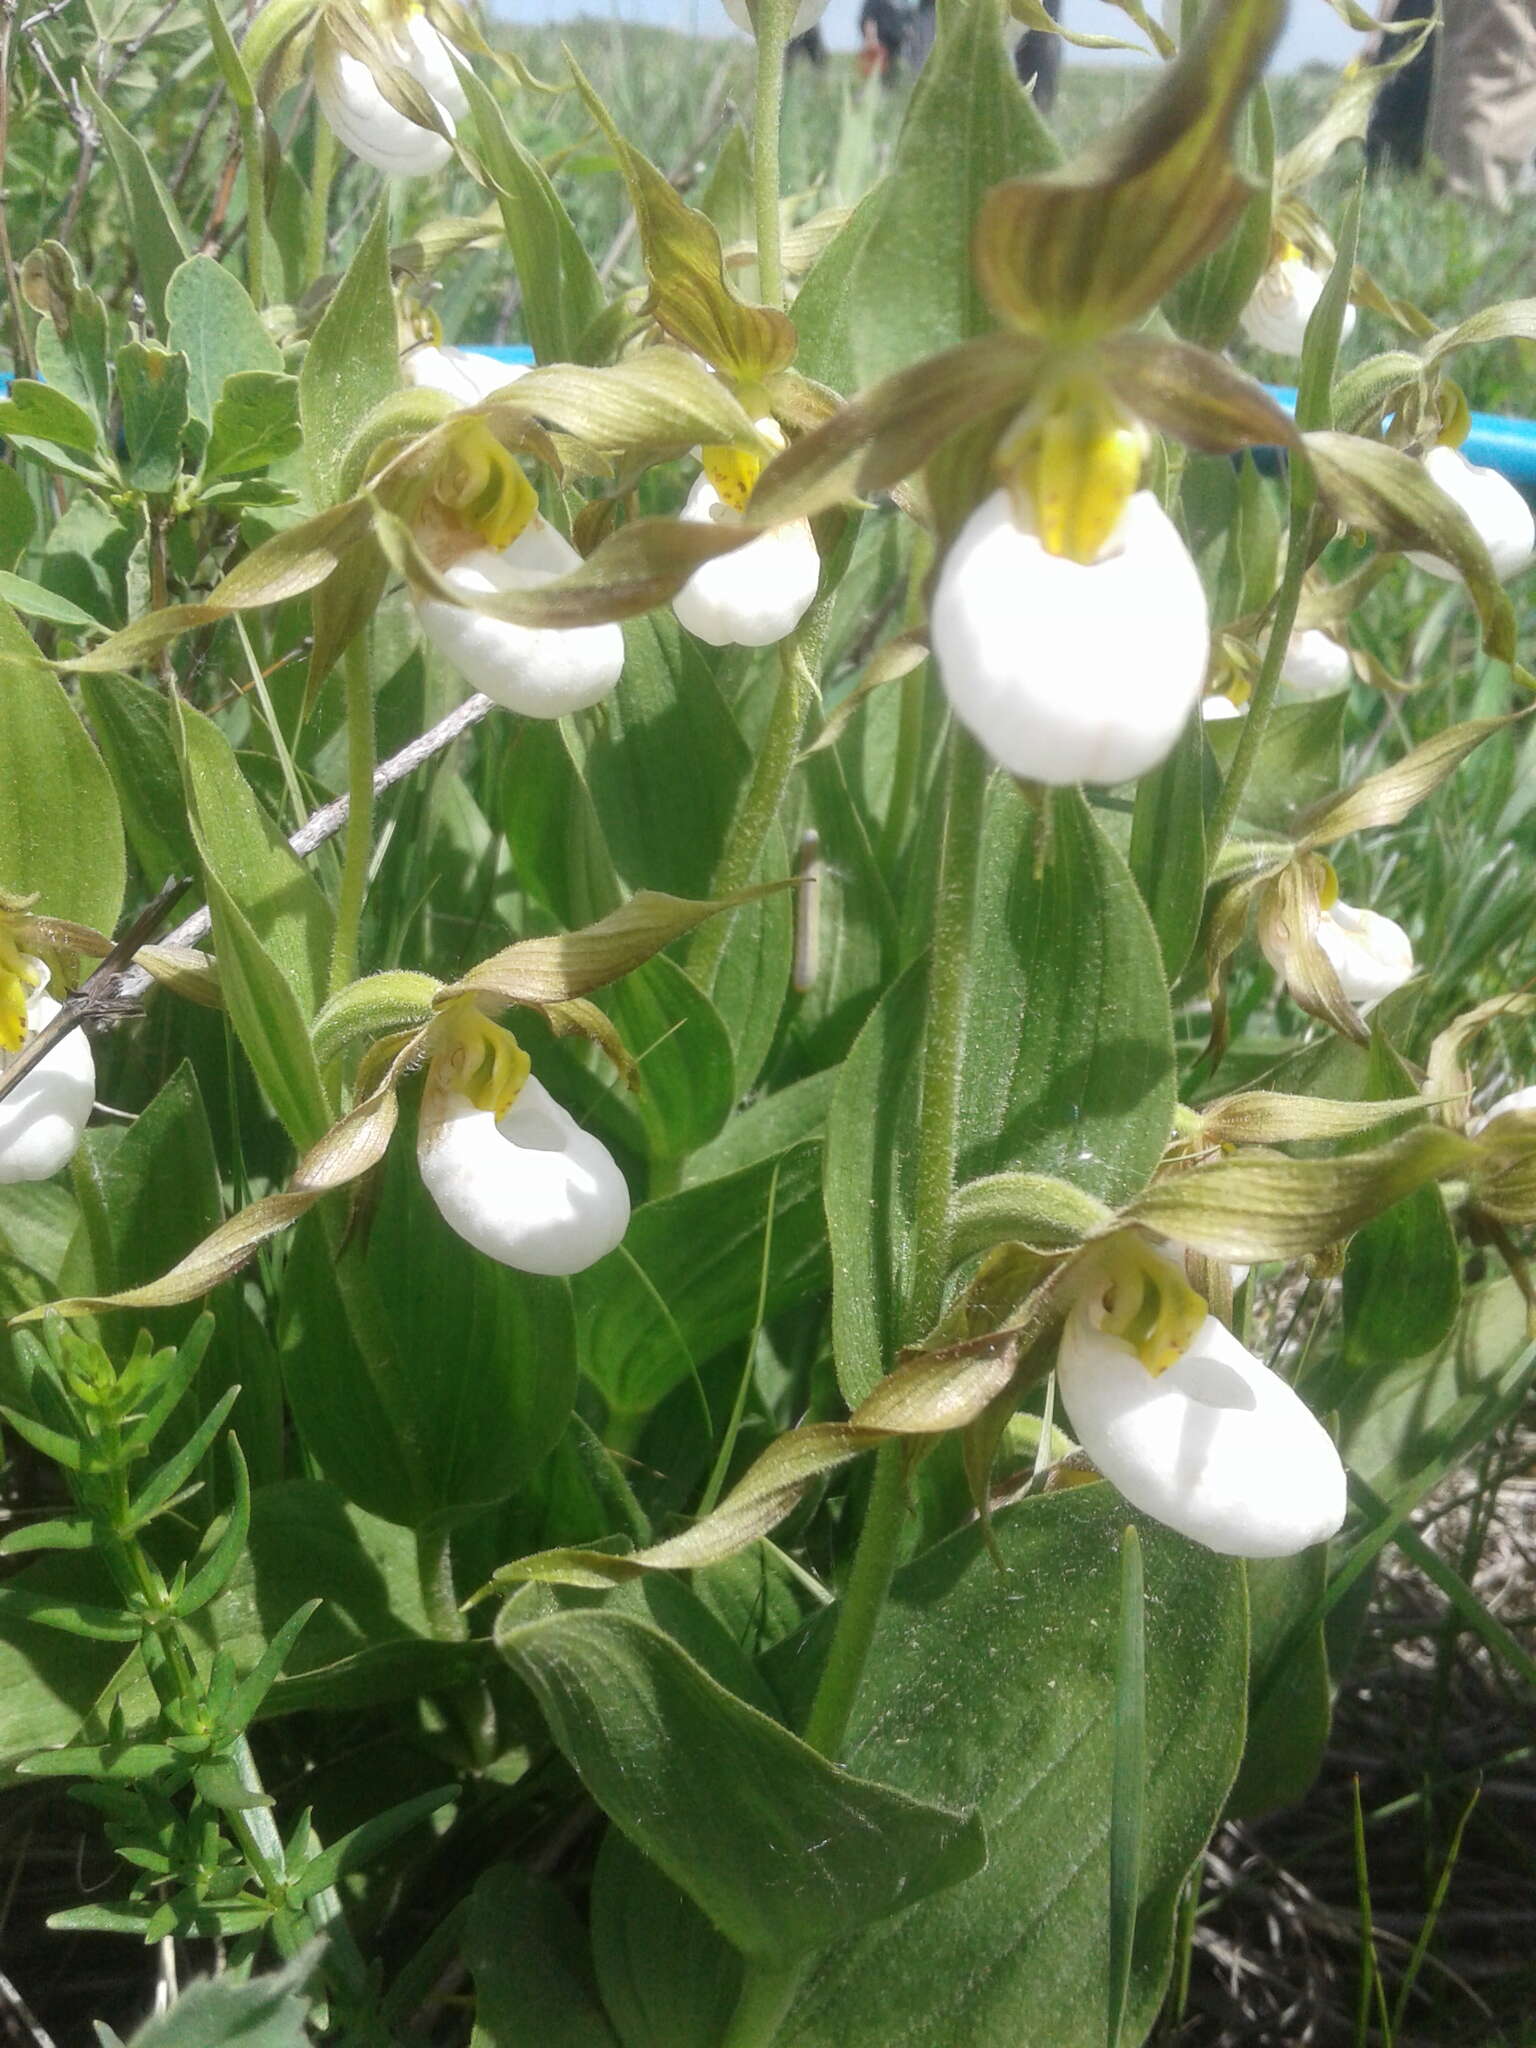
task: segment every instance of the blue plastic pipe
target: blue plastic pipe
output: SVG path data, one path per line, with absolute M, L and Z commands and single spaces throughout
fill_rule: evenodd
M 1536 421 L 1475 412 L 1471 414 L 1471 429 L 1461 451 L 1471 463 L 1494 469 L 1527 493 L 1536 491 Z M 1294 412 L 1297 393 L 1294 387 L 1268 386 L 1269 394 L 1289 412 Z

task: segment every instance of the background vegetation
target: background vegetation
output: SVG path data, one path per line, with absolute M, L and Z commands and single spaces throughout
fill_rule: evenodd
M 1467 1277 L 1487 1286 L 1434 1373 L 1414 1378 L 1412 1430 L 1372 1424 L 1393 1390 L 1363 1353 L 1357 1306 L 1336 1272 L 1267 1269 L 1252 1304 L 1257 1347 L 1328 1377 L 1359 1469 L 1404 1520 L 1337 1558 L 1327 1626 L 1338 1699 L 1330 1745 L 1313 1789 L 1304 1741 L 1287 1785 L 1283 1731 L 1305 1721 L 1305 1702 L 1270 1700 L 1281 1781 L 1239 1797 L 1182 1909 L 1178 1969 L 1158 2037 L 1171 2044 L 1530 2043 L 1536 1994 L 1535 1510 L 1530 1352 L 1518 1298 L 1481 1252 Z M 338 1554 L 334 1632 L 257 1737 L 265 1783 L 286 1810 L 308 1807 L 328 1842 L 373 1813 L 381 1779 L 396 1799 L 430 1791 L 481 1742 L 474 1796 L 437 1838 L 422 1821 L 354 1881 L 355 1922 L 391 1979 L 401 2037 L 461 2041 L 463 1982 L 442 1942 L 441 1898 L 510 1846 L 547 1873 L 591 1862 L 594 1813 L 560 1806 L 569 1788 L 545 1760 L 530 1774 L 512 1713 L 487 1738 L 418 1691 L 410 1655 L 427 1631 L 391 1526 L 365 1518 L 366 1584 Z M 85 86 L 93 82 L 158 167 L 203 247 L 239 266 L 244 223 L 229 109 L 197 9 L 89 1 L 96 37 L 58 8 L 11 26 L 6 228 L 16 255 L 59 238 L 120 321 L 138 317 L 135 239 Z M 1406 924 L 1424 974 L 1390 1009 L 1395 1042 L 1418 1049 L 1454 1014 L 1530 980 L 1536 757 L 1530 734 L 1479 754 L 1403 828 L 1351 841 L 1338 858 L 1344 894 Z M 528 801 L 533 729 L 495 718 L 387 799 L 363 957 L 452 976 L 517 932 L 549 928 Z M 1258 795 L 1278 819 L 1452 723 L 1509 708 L 1509 670 L 1484 658 L 1464 594 L 1399 565 L 1370 592 L 1351 626 L 1353 642 L 1388 686 L 1286 713 L 1293 747 L 1270 761 Z M 128 2032 L 171 1959 L 92 1928 L 44 1934 L 46 1915 L 117 1891 L 119 1871 L 91 1814 L 45 1778 L 6 1793 L 0 1932 L 5 1974 L 61 2045 L 101 2017 Z M 748 48 L 584 21 L 518 41 L 535 79 L 557 78 L 563 37 L 629 136 L 713 214 L 728 246 L 751 234 L 739 119 L 751 96 Z M 735 1462 L 807 1413 L 831 1414 L 823 1287 L 712 1348 L 618 1448 L 641 1523 L 662 1528 L 696 1501 L 723 1439 L 746 1355 L 752 1370 Z M 191 1089 L 232 1200 L 280 1183 L 289 1157 L 221 1017 L 155 1000 L 143 1022 L 101 1041 L 101 1098 L 140 1124 Z M 183 687 L 237 748 L 241 770 L 286 831 L 344 786 L 340 688 L 329 686 L 300 735 L 304 645 L 294 625 L 254 653 L 210 638 Z M 1536 233 L 1441 199 L 1427 180 L 1386 178 L 1368 190 L 1360 261 L 1439 323 L 1536 289 Z M 522 339 L 518 287 L 479 188 L 458 171 L 404 191 L 392 239 L 452 340 Z M 836 62 L 789 83 L 784 149 L 790 218 L 814 251 L 824 209 L 851 207 L 889 163 L 908 88 L 860 91 Z M 107 534 L 99 511 L 32 474 L 30 533 L 5 566 L 108 627 L 145 610 L 145 562 Z M 640 284 L 623 184 L 572 93 L 502 92 L 517 135 L 551 170 L 604 277 Z M 1303 1071 L 1325 1092 L 1370 1092 L 1359 1054 L 1317 1037 L 1250 948 L 1233 977 L 1234 1044 L 1219 1085 Z M 219 1376 L 243 1387 L 237 1412 L 258 1481 L 275 1486 L 306 1468 L 282 1429 L 266 1328 L 286 1256 L 277 1250 L 224 1295 Z M 910 556 L 895 520 L 867 518 L 830 629 L 825 701 L 833 712 L 906 612 Z M 835 1001 L 789 1006 L 765 1052 L 753 1099 L 778 1095 L 845 1052 L 880 985 L 858 950 L 881 945 L 849 910 Z M 571 1457 L 467 1532 L 462 1584 L 541 1542 L 593 1476 Z M 72 1197 L 37 1205 L 0 1190 L 0 1242 L 40 1299 L 81 1264 Z M 389 610 L 379 635 L 397 654 L 379 699 L 381 753 L 401 745 L 457 699 Z M 133 1278 L 179 1254 L 202 1193 L 162 1160 L 134 1194 Z M 1536 348 L 1504 341 L 1460 359 L 1473 407 L 1536 412 Z M 317 1585 L 284 1573 L 321 1553 L 325 1532 L 268 1521 L 257 1636 Z M 1193 464 L 1191 538 L 1214 580 L 1226 572 L 1236 473 L 1215 460 Z M 1069 143 L 1097 131 L 1144 80 L 1068 65 L 1056 126 Z M 857 1473 L 780 1536 L 804 1571 L 833 1573 Z M 335 186 L 323 267 L 339 273 L 359 243 L 376 190 L 372 172 L 344 163 Z M 56 1474 L 23 1440 L 7 1435 L 3 1514 L 17 1526 L 57 1505 Z M 888 777 L 898 693 L 888 690 L 838 749 L 849 776 Z M 1508 1021 L 1484 1040 L 1481 1076 L 1488 1097 L 1536 1077 L 1530 1027 Z M 1199 975 L 1181 982 L 1176 1018 L 1186 1090 L 1210 1094 Z M 41 1692 L 6 1666 L 0 1724 L 48 1727 L 48 1700 L 80 1689 L 47 1663 Z M 634 810 L 652 885 L 704 893 L 664 826 Z M 1311 126 L 1333 81 L 1309 74 L 1274 87 L 1282 144 Z M 761 663 L 740 656 L 719 671 L 723 701 L 749 738 L 762 715 Z M 286 295 L 310 292 L 303 204 L 274 250 Z M 129 832 L 142 881 L 169 826 L 148 784 Z M 308 180 L 311 125 L 290 107 L 278 177 Z M 1336 222 L 1359 168 L 1346 149 L 1310 196 Z M 1421 1239 L 1380 1246 L 1380 1287 L 1412 1287 Z M 1395 344 L 1387 324 L 1366 311 L 1344 362 Z M 955 1514 L 936 1479 L 924 1507 L 937 1531 Z M 210 1959 L 195 1937 L 176 1945 L 183 1974 Z M 72 627 L 44 610 L 33 621 L 47 646 Z M 743 1580 L 742 1605 L 794 1595 Z M 94 1170 L 110 1179 L 116 1147 L 101 1133 Z M 1128 842 L 1111 800 L 1100 821 Z M 1536 658 L 1527 606 L 1521 658 Z

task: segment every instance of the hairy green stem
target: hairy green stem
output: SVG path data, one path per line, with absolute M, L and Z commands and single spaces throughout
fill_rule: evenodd
M 259 312 L 265 301 L 265 265 L 267 242 L 262 115 L 255 103 L 238 109 L 246 187 L 246 251 L 248 292 Z
M 937 878 L 920 1110 L 913 1235 L 917 1253 L 903 1321 L 908 1337 L 921 1336 L 937 1317 L 947 1265 L 954 1190 L 959 1098 L 968 1006 L 978 847 L 989 765 L 972 740 L 957 727 L 949 739 L 944 835 Z M 808 1745 L 835 1759 L 843 1746 L 897 1561 L 906 1511 L 903 1447 L 893 1442 L 876 1453 L 872 1482 L 854 1562 L 839 1603 L 833 1637 L 804 1732 Z M 797 1964 L 783 1968 L 749 1966 L 724 2048 L 769 2048 L 791 2004 L 804 1968 Z
M 775 2039 L 804 1973 L 804 1963 L 799 1961 L 783 1965 L 748 1962 L 738 2002 L 722 2042 L 722 2048 L 767 2048 Z
M 434 1636 L 440 1641 L 465 1641 L 468 1636 L 468 1625 L 460 1609 L 454 1581 L 450 1530 L 446 1528 L 428 1527 L 416 1532 L 418 1575 L 425 1610 Z
M 937 1318 L 949 1259 L 960 1096 L 969 996 L 978 853 L 990 765 L 973 738 L 956 725 L 949 740 L 944 832 L 935 892 L 912 1223 L 914 1254 L 902 1334 L 909 1343 L 923 1337 Z
M 781 308 L 784 301 L 780 221 L 780 136 L 784 73 L 784 51 L 797 0 L 756 0 L 754 23 L 756 38 L 756 72 L 753 139 L 753 179 L 760 297 L 765 304 Z
M 829 594 L 818 598 L 795 633 L 780 649 L 781 677 L 770 720 L 747 788 L 739 804 L 711 887 L 716 900 L 750 885 L 770 830 L 780 810 L 799 751 L 806 714 L 817 689 L 821 652 L 832 601 Z M 688 973 L 707 995 L 712 989 L 730 929 L 729 919 L 715 916 L 697 929 L 684 960 Z
M 311 181 L 309 190 L 305 249 L 306 275 L 313 280 L 323 274 L 327 268 L 329 204 L 337 150 L 336 140 L 317 104 L 314 110 L 314 138 Z
M 343 843 L 343 862 L 330 969 L 329 989 L 332 994 L 356 977 L 361 920 L 372 848 L 375 735 L 374 709 L 366 634 L 359 634 L 349 645 L 344 656 L 349 808 Z
M 922 1336 L 937 1319 L 948 1262 L 952 1220 L 959 1102 L 969 993 L 978 847 L 989 766 L 971 737 L 956 727 L 949 740 L 944 833 L 937 877 L 919 1115 L 912 1237 L 915 1258 L 902 1324 L 909 1342 Z M 808 1742 L 835 1757 L 845 1736 L 896 1561 L 904 1514 L 902 1447 L 892 1443 L 878 1453 L 865 1520 L 848 1584 L 839 1604 L 838 1623 L 806 1728 Z
M 1277 596 L 1265 652 L 1235 752 L 1208 835 L 1209 858 L 1213 866 L 1230 835 L 1260 751 L 1274 707 L 1281 670 L 1298 611 L 1307 564 L 1307 536 L 1310 523 L 1311 494 L 1300 490 L 1297 469 L 1293 464 L 1291 523 L 1285 569 Z

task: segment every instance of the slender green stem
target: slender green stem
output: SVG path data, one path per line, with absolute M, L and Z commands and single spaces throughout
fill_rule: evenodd
M 263 126 L 260 109 L 254 104 L 238 109 L 246 190 L 246 250 L 248 291 L 253 302 L 259 311 L 265 302 L 265 265 L 267 237 L 264 168 Z
M 1209 858 L 1213 865 L 1230 835 L 1272 715 L 1283 662 L 1296 618 L 1307 565 L 1307 542 L 1312 494 L 1298 491 L 1298 465 L 1293 465 L 1292 506 L 1287 557 L 1264 655 L 1237 746 L 1208 835 Z
M 796 760 L 806 714 L 816 691 L 821 651 L 830 609 L 830 595 L 818 598 L 795 633 L 780 649 L 781 679 L 770 719 L 747 787 L 736 812 L 711 888 L 716 900 L 750 885 L 770 830 L 780 810 Z M 729 920 L 716 916 L 697 929 L 686 956 L 686 970 L 705 992 L 710 993 L 729 934 Z
M 330 990 L 333 994 L 356 976 L 361 919 L 372 848 L 373 808 L 373 777 L 376 761 L 374 709 L 366 633 L 354 638 L 344 655 L 349 810 L 343 843 L 343 860 L 330 971 Z
M 805 1740 L 821 1753 L 835 1758 L 842 1747 L 894 1570 L 905 1515 L 904 1450 L 899 1443 L 889 1443 L 877 1451 L 863 1525 L 848 1582 L 839 1600 L 836 1628 L 805 1730 Z
M 417 1532 L 418 1575 L 425 1610 L 435 1638 L 444 1641 L 462 1641 L 468 1638 L 468 1625 L 460 1609 L 454 1582 L 450 1531 L 445 1528 L 428 1527 Z
M 781 308 L 784 298 L 780 227 L 780 145 L 785 49 L 796 0 L 757 0 L 754 19 L 756 38 L 756 77 L 753 140 L 753 179 L 760 297 L 765 304 Z
M 758 1295 L 753 1325 L 746 1344 L 742 1369 L 726 1431 L 698 1508 L 700 1519 L 712 1512 L 721 1495 L 733 1458 L 753 1377 L 757 1348 L 765 1319 L 779 1176 L 779 1162 L 775 1162 L 769 1185 Z
M 803 1975 L 804 1965 L 799 1961 L 785 1965 L 752 1962 L 747 1965 L 737 2005 L 722 2043 L 722 2048 L 767 2048 L 775 2039 Z
M 897 738 L 888 809 L 879 835 L 878 858 L 883 871 L 889 879 L 912 824 L 923 754 L 923 740 L 930 689 L 926 665 L 920 665 L 899 682 L 900 700 Z
M 305 251 L 307 277 L 313 279 L 323 274 L 327 266 L 329 201 L 336 160 L 337 145 L 332 131 L 317 106 L 314 113 L 314 139 Z
M 922 1337 L 937 1319 L 949 1260 L 960 1092 L 968 1008 L 978 851 L 990 764 L 970 736 L 956 727 L 950 736 L 944 834 L 935 894 L 912 1225 L 914 1256 L 903 1331 L 908 1342 Z
M 908 1339 L 922 1336 L 937 1318 L 948 1263 L 953 1205 L 958 1114 L 968 1006 L 978 847 L 989 766 L 976 744 L 957 727 L 949 739 L 944 834 L 936 885 L 912 1226 L 914 1265 L 903 1320 Z M 878 1452 L 864 1524 L 831 1645 L 807 1725 L 806 1740 L 827 1755 L 836 1756 L 844 1740 L 895 1567 L 905 1512 L 903 1452 L 897 1443 Z

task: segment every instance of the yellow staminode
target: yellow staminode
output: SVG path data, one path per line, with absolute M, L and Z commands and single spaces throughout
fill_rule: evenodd
M 1041 544 L 1048 552 L 1086 565 L 1095 562 L 1116 530 L 1140 482 L 1147 443 L 1145 432 L 1122 410 L 1106 387 L 1090 374 L 1061 378 L 1031 406 L 999 452 L 999 470 L 1021 513 L 1032 516 Z
M 700 449 L 701 463 L 708 480 L 722 502 L 740 513 L 745 510 L 763 467 L 763 459 L 754 452 L 729 445 L 708 445 Z
M 1439 445 L 1460 449 L 1471 432 L 1471 413 L 1465 393 L 1459 384 L 1447 379 L 1439 385 L 1440 425 L 1436 438 Z
M 440 504 L 477 532 L 492 549 L 503 550 L 523 532 L 538 511 L 537 494 L 518 461 L 496 438 L 482 418 L 468 417 L 454 421 L 445 434 L 445 454 L 434 492 Z
M 1315 856 L 1320 871 L 1318 897 L 1320 910 L 1327 912 L 1339 901 L 1339 886 L 1337 874 L 1331 863 L 1321 856 Z
M 0 920 L 0 1052 L 12 1054 L 20 1050 L 25 1042 L 28 1002 L 30 995 L 40 984 L 42 978 L 35 964 L 22 954 L 10 929 Z
M 1182 1357 L 1209 1313 L 1207 1302 L 1192 1288 L 1177 1267 L 1137 1236 L 1126 1234 L 1115 1238 L 1105 1252 L 1106 1283 L 1101 1294 L 1102 1309 L 1095 1319 L 1102 1331 L 1127 1343 L 1151 1375 L 1159 1375 Z
M 439 1016 L 440 1039 L 432 1070 L 435 1080 L 467 1098 L 479 1110 L 490 1112 L 498 1121 L 508 1112 L 529 1076 L 532 1063 L 511 1032 L 484 1016 L 472 997 L 463 997 L 446 1007 Z

